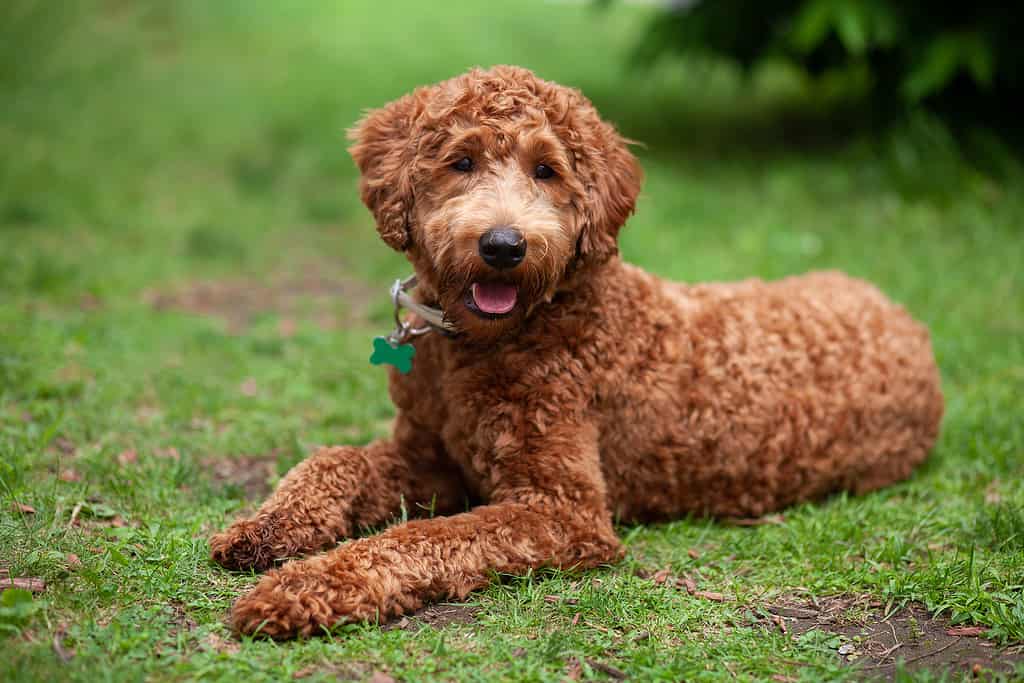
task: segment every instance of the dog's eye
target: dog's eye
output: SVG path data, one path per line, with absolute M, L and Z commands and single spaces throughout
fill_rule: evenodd
M 460 172 L 466 173 L 471 171 L 474 165 L 473 160 L 469 157 L 463 157 L 457 161 L 452 164 L 452 168 Z
M 536 179 L 549 179 L 555 176 L 555 171 L 549 166 L 545 164 L 538 164 L 535 169 L 534 174 Z

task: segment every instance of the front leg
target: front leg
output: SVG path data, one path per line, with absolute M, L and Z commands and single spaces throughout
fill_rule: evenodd
M 229 569 L 267 569 L 277 560 L 319 550 L 354 534 L 360 526 L 379 526 L 399 514 L 403 505 L 414 514 L 421 509 L 441 513 L 453 511 L 464 505 L 465 495 L 460 476 L 431 437 L 418 432 L 403 418 L 398 418 L 394 440 L 377 441 L 365 447 L 340 446 L 322 448 L 288 472 L 276 490 L 251 519 L 241 519 L 210 539 L 211 559 Z
M 496 490 L 494 503 L 454 516 L 408 522 L 376 536 L 351 542 L 326 554 L 288 564 L 270 573 L 233 608 L 232 621 L 238 631 L 249 634 L 258 633 L 276 638 L 315 634 L 342 622 L 383 620 L 417 609 L 428 601 L 463 598 L 471 591 L 487 584 L 494 572 L 519 574 L 538 567 L 586 568 L 617 560 L 623 549 L 613 530 L 597 463 L 595 441 L 579 452 L 549 452 L 538 458 L 523 457 L 502 477 L 509 484 Z M 553 444 L 570 449 L 579 441 L 557 439 Z

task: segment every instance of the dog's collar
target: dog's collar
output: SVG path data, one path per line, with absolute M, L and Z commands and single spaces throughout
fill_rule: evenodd
M 394 344 L 404 344 L 410 339 L 432 331 L 436 331 L 447 336 L 453 335 L 456 330 L 455 326 L 445 318 L 443 310 L 416 302 L 408 292 L 417 286 L 418 281 L 415 274 L 402 279 L 396 279 L 390 289 L 390 293 L 394 308 L 394 316 L 396 328 L 388 337 L 388 341 Z M 426 324 L 415 328 L 410 322 L 402 319 L 401 312 L 403 308 L 415 314 L 424 320 Z

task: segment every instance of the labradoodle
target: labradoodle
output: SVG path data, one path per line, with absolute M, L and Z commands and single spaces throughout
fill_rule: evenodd
M 384 243 L 408 256 L 418 280 L 407 307 L 417 312 L 388 341 L 415 347 L 411 371 L 390 373 L 390 392 L 398 413 L 392 437 L 368 445 L 324 447 L 290 471 L 259 511 L 211 538 L 212 559 L 228 568 L 266 570 L 282 559 L 302 556 L 272 570 L 232 608 L 235 629 L 274 637 L 309 636 L 339 623 L 389 619 L 436 600 L 459 599 L 488 583 L 495 572 L 516 574 L 541 566 L 584 568 L 614 562 L 624 553 L 612 521 L 666 520 L 689 514 L 750 517 L 839 491 L 867 492 L 904 478 L 925 458 L 936 439 L 943 410 L 939 378 L 927 330 L 870 284 L 832 271 L 779 280 L 689 285 L 665 281 L 619 259 L 616 235 L 634 209 L 643 174 L 627 143 L 579 91 L 542 80 L 523 68 L 498 66 L 422 88 L 364 116 L 351 133 L 351 153 L 361 173 L 361 193 Z M 363 527 L 385 526 L 403 511 L 421 517 L 339 545 Z

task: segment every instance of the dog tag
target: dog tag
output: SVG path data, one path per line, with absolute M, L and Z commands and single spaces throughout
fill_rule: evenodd
M 411 371 L 413 358 L 416 349 L 410 344 L 392 344 L 387 337 L 379 336 L 373 339 L 373 352 L 369 360 L 372 365 L 383 365 L 388 364 L 394 366 L 400 373 L 405 374 Z

